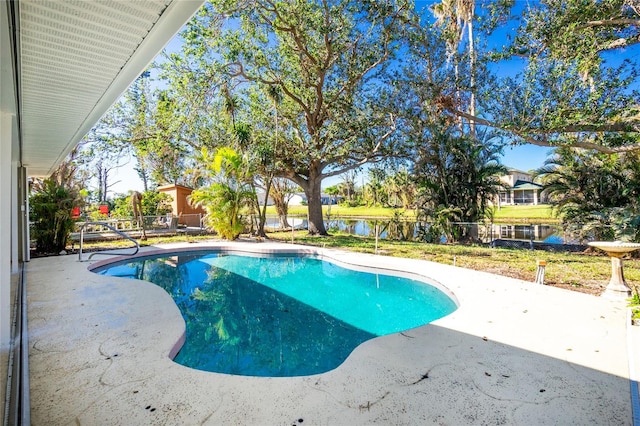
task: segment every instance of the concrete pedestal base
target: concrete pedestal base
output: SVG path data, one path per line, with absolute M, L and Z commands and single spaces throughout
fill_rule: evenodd
M 610 281 L 605 291 L 602 296 L 611 299 L 623 299 L 631 297 L 632 292 L 630 288 L 626 283 L 624 278 L 623 267 L 622 254 L 618 255 L 615 253 L 609 253 L 611 257 L 612 273 Z
M 627 253 L 640 249 L 640 244 L 636 243 L 628 243 L 619 241 L 611 242 L 594 241 L 589 243 L 589 245 L 600 249 L 604 251 L 611 257 L 612 271 L 610 282 L 602 296 L 611 299 L 625 299 L 632 296 L 632 292 L 624 278 L 622 257 Z

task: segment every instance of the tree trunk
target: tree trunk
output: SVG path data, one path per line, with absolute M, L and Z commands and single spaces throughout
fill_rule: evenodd
M 470 61 L 470 85 L 471 89 L 469 111 L 470 115 L 475 116 L 476 112 L 476 105 L 475 94 L 476 90 L 475 85 L 475 70 L 476 66 L 473 33 L 473 24 L 475 1 L 474 0 L 472 8 L 467 18 L 468 32 L 468 42 Z M 476 135 L 476 126 L 474 120 L 470 120 L 469 124 L 470 126 L 470 134 L 474 139 Z
M 321 182 L 323 181 L 316 176 L 309 176 L 309 179 L 303 188 L 308 201 L 308 231 L 310 235 L 328 235 L 324 223 L 322 210 L 321 189 Z
M 273 198 L 277 213 L 279 218 L 280 228 L 285 229 L 289 227 L 287 219 L 288 210 L 288 206 L 283 197 L 278 194 L 273 193 L 272 198 Z
M 281 214 L 279 210 L 278 213 L 280 229 L 284 229 L 283 230 L 290 227 L 290 226 L 287 219 L 287 215 L 285 214 Z
M 456 86 L 455 97 L 455 101 L 456 105 L 461 105 L 461 97 L 460 90 L 458 86 L 459 70 L 458 64 L 456 63 L 454 67 L 455 78 Z M 455 117 L 458 122 L 458 127 L 461 133 L 464 133 L 464 128 L 463 121 L 462 117 Z
M 266 220 L 266 211 L 268 203 L 270 188 L 271 190 L 272 177 L 268 177 L 266 185 L 264 204 L 261 212 L 259 211 L 260 215 L 257 233 L 257 236 L 265 238 L 267 237 L 264 229 Z
M 288 211 L 288 198 L 287 200 L 288 193 L 283 179 L 275 179 L 272 181 L 271 196 L 274 202 L 279 219 L 281 229 L 285 229 L 289 227 L 287 219 Z
M 108 174 L 109 170 L 105 167 L 103 171 L 103 176 L 102 183 L 103 187 L 101 189 L 101 197 L 100 201 L 105 204 L 107 200 L 108 182 Z
M 98 189 L 98 193 L 97 195 L 98 201 L 100 204 L 103 200 L 103 180 L 104 176 L 103 175 L 102 163 L 98 163 L 96 176 L 98 181 L 97 185 Z

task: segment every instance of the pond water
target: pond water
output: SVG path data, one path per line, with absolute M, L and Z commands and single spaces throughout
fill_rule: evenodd
M 338 231 L 354 235 L 375 237 L 377 225 L 379 229 L 379 238 L 412 241 L 420 240 L 420 229 L 428 228 L 429 224 L 425 222 L 370 219 L 337 218 L 325 219 L 325 227 L 329 233 Z M 489 243 L 496 239 L 535 241 L 553 244 L 561 244 L 565 242 L 560 225 L 499 224 L 469 223 L 459 224 L 466 228 L 466 234 L 485 243 Z M 287 220 L 298 229 L 307 227 L 306 219 L 299 217 L 292 217 Z M 279 225 L 277 218 L 269 217 L 266 225 L 268 229 L 278 229 Z

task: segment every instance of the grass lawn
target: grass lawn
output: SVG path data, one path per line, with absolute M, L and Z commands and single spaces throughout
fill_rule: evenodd
M 554 216 L 550 205 L 533 205 L 531 206 L 523 205 L 521 206 L 503 206 L 499 209 L 496 209 L 494 215 L 494 220 L 497 221 L 513 220 L 522 221 L 536 221 L 543 220 L 547 223 L 555 223 L 559 221 L 557 217 Z
M 601 294 L 610 279 L 611 267 L 610 258 L 596 250 L 590 250 L 586 253 L 560 253 L 543 251 L 475 246 L 430 244 L 415 242 L 380 240 L 378 244 L 379 253 L 384 255 L 420 259 L 451 265 L 455 262 L 456 266 L 502 275 L 529 281 L 535 281 L 538 259 L 547 261 L 544 284 L 592 294 Z M 307 236 L 306 231 L 297 231 L 294 239 L 297 244 L 336 248 L 358 252 L 375 253 L 375 239 L 336 233 L 330 237 Z M 640 258 L 625 259 L 625 277 L 630 286 L 640 286 Z M 270 238 L 276 240 L 291 241 L 291 232 L 269 234 Z
M 550 205 L 540 205 L 532 206 L 522 205 L 520 206 L 503 206 L 495 211 L 494 216 L 494 222 L 503 223 L 520 223 L 549 224 L 560 223 L 559 219 L 553 215 L 552 209 Z M 393 218 L 395 214 L 399 214 L 403 217 L 409 219 L 416 217 L 416 210 L 395 209 L 386 207 L 369 207 L 363 206 L 351 207 L 336 205 L 332 205 L 330 210 L 331 216 L 373 218 Z M 307 206 L 289 206 L 289 213 L 293 215 L 307 215 Z M 267 207 L 267 214 L 273 215 L 277 214 L 274 206 Z M 329 210 L 329 206 L 324 205 L 323 212 L 325 216 Z
M 383 217 L 392 218 L 397 213 L 407 218 L 415 218 L 415 210 L 396 209 L 385 207 L 368 207 L 366 206 L 350 207 L 338 205 L 332 205 L 330 209 L 331 216 L 356 217 L 364 217 L 368 218 L 375 217 Z M 299 206 L 289 206 L 289 214 L 296 215 L 307 215 L 308 211 L 308 206 L 297 205 Z M 267 206 L 267 214 L 273 215 L 277 214 L 274 206 Z M 329 211 L 329 205 L 323 205 L 323 214 L 326 216 Z
M 396 212 L 407 217 L 415 217 L 416 211 L 412 209 L 407 210 L 399 208 L 379 207 L 369 207 L 365 206 L 351 207 L 339 205 L 331 205 L 331 215 L 362 217 L 393 217 Z M 526 219 L 530 218 L 537 219 L 554 219 L 550 205 L 538 205 L 534 206 L 520 205 L 514 206 L 503 206 L 495 211 L 495 218 L 511 218 Z M 307 206 L 298 205 L 294 206 L 289 206 L 289 214 L 307 214 Z M 267 206 L 267 213 L 275 215 L 276 211 L 274 206 Z M 330 207 L 324 204 L 323 211 L 326 214 Z

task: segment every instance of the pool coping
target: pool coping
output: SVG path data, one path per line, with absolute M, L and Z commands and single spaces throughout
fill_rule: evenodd
M 390 422 L 394 424 L 500 422 L 527 424 L 544 423 L 605 423 L 615 419 L 631 424 L 630 358 L 628 352 L 625 304 L 499 276 L 430 262 L 276 243 L 213 243 L 201 244 L 175 244 L 141 250 L 140 257 L 170 250 L 194 251 L 205 246 L 240 251 L 279 253 L 300 251 L 344 263 L 414 273 L 448 288 L 458 298 L 459 310 L 426 326 L 365 342 L 337 369 L 318 375 L 295 378 L 248 378 L 195 371 L 175 364 L 169 358 L 184 330 L 184 323 L 170 297 L 142 282 L 133 287 L 88 271 L 87 266 L 67 257 L 32 260 L 27 269 L 31 344 L 33 424 L 97 423 L 125 421 L 140 424 L 180 423 L 291 424 L 298 419 L 319 424 Z M 153 338 L 142 339 L 136 329 L 152 332 Z M 113 295 L 120 288 L 135 289 L 129 294 Z M 93 262 L 91 266 L 115 261 L 109 259 Z M 195 388 L 209 397 L 193 396 Z

